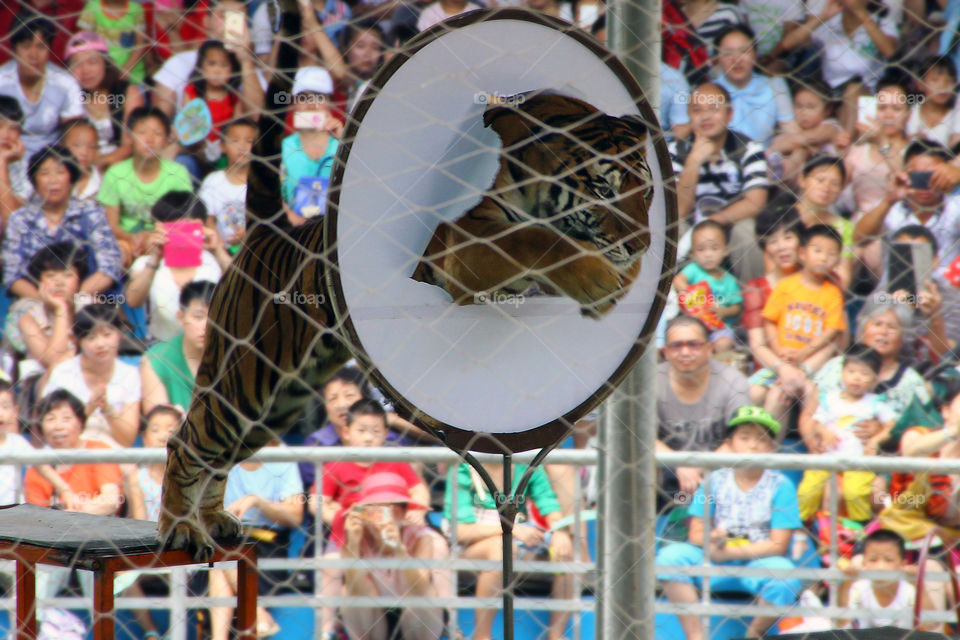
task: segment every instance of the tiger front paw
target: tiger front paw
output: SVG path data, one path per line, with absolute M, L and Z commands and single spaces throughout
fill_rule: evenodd
M 546 277 L 548 281 L 568 296 L 581 304 L 581 313 L 586 316 L 598 318 L 610 311 L 625 293 L 623 275 L 605 258 L 590 255 L 577 258 L 549 272 Z
M 234 541 L 240 537 L 242 523 L 234 516 L 224 510 L 202 514 L 200 521 L 193 518 L 182 518 L 172 522 L 161 521 L 158 537 L 165 549 L 176 550 L 184 550 L 191 554 L 197 562 L 210 562 L 217 547 L 217 540 Z

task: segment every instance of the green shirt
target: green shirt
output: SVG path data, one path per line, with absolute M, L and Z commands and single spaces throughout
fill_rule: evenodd
M 150 348 L 145 354 L 152 368 L 166 388 L 170 404 L 179 406 L 185 411 L 189 408 L 195 380 L 183 353 L 183 334 L 170 340 L 159 343 Z
M 144 59 L 146 52 L 136 50 L 136 32 L 145 33 L 147 24 L 143 7 L 140 3 L 128 0 L 124 15 L 118 19 L 111 18 L 104 13 L 101 0 L 91 0 L 84 8 L 78 20 L 78 30 L 95 32 L 105 39 L 108 50 L 108 54 L 118 68 L 122 68 L 134 54 L 142 57 L 135 65 L 130 72 L 130 81 L 135 84 L 142 84 L 145 78 L 146 70 Z
M 457 524 L 477 523 L 478 519 L 477 510 L 496 510 L 494 499 L 484 485 L 483 496 L 479 494 L 474 484 L 470 465 L 462 463 L 455 468 L 449 469 L 443 514 L 445 519 L 452 521 L 453 490 L 457 491 Z M 533 473 L 526 489 L 527 500 L 520 507 L 520 513 L 527 514 L 526 503 L 532 500 L 540 514 L 544 516 L 560 511 L 560 505 L 546 473 L 542 467 L 538 467 Z M 526 465 L 516 464 L 513 470 L 513 492 L 527 469 Z
M 193 186 L 187 169 L 182 165 L 167 159 L 160 159 L 161 166 L 157 178 L 148 184 L 141 181 L 134 170 L 133 157 L 112 165 L 106 172 L 98 194 L 98 201 L 106 207 L 120 206 L 120 228 L 127 233 L 135 233 L 153 228 L 151 209 L 158 199 L 170 191 L 193 191 Z

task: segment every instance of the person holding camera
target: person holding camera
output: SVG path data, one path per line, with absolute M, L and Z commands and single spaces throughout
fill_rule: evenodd
M 150 210 L 158 230 L 151 233 L 146 254 L 135 260 L 131 267 L 124 293 L 128 305 L 132 308 L 140 307 L 149 302 L 148 325 L 151 338 L 157 342 L 172 340 L 183 331 L 177 316 L 180 307 L 180 294 L 186 284 L 196 281 L 217 282 L 232 260 L 217 229 L 206 224 L 207 210 L 202 201 L 190 192 L 172 191 L 161 197 Z
M 345 541 L 340 554 L 345 558 L 400 558 L 440 559 L 449 556 L 449 547 L 443 536 L 425 524 L 413 524 L 407 516 L 409 510 L 423 510 L 427 507 L 412 500 L 404 478 L 392 472 L 376 472 L 365 477 L 359 488 L 359 498 L 344 518 Z M 344 595 L 355 597 L 389 596 L 399 598 L 406 596 L 442 598 L 452 595 L 450 572 L 440 568 L 374 569 L 365 564 L 357 563 L 344 571 Z M 340 610 L 344 625 L 350 637 L 384 640 L 394 637 L 398 627 L 406 640 L 437 640 L 444 632 L 444 611 L 441 607 L 384 609 L 351 607 Z
M 942 265 L 950 265 L 960 254 L 960 196 L 949 194 L 935 187 L 931 180 L 938 168 L 951 162 L 953 156 L 943 145 L 925 140 L 915 140 L 906 147 L 904 154 L 905 170 L 892 173 L 888 180 L 887 190 L 882 200 L 855 224 L 855 238 L 861 238 L 885 236 L 904 226 L 918 224 L 927 228 L 933 233 L 942 252 L 940 259 Z

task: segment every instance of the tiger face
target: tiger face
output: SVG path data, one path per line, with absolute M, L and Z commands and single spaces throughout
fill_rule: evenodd
M 633 266 L 649 247 L 648 211 L 653 197 L 652 181 L 646 158 L 646 127 L 635 117 L 618 118 L 603 114 L 587 103 L 563 96 L 545 94 L 512 107 L 496 106 L 488 108 L 484 119 L 503 139 L 504 153 L 501 173 L 506 172 L 507 181 L 497 180 L 501 198 L 510 205 L 508 215 L 513 221 L 548 225 L 559 233 L 590 244 L 619 269 L 625 270 Z M 503 190 L 512 188 L 518 191 L 513 198 Z

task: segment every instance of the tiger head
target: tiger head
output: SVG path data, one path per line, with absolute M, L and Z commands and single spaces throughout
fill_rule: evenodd
M 593 245 L 620 271 L 632 268 L 650 246 L 649 210 L 654 192 L 646 154 L 647 128 L 638 116 L 612 117 L 581 100 L 552 93 L 540 93 L 527 98 L 522 94 L 499 100 L 484 111 L 484 124 L 498 133 L 503 143 L 501 168 L 490 194 L 497 199 L 512 221 L 548 224 L 562 234 Z

